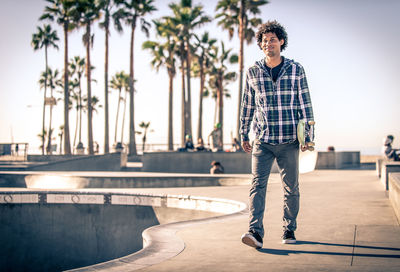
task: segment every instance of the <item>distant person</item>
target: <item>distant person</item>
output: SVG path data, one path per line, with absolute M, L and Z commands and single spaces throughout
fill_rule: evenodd
M 97 154 L 99 153 L 99 146 L 98 142 L 95 142 L 95 148 L 94 153 Z
M 222 137 L 221 129 L 221 125 L 220 123 L 216 123 L 213 130 L 209 135 L 208 138 L 208 142 L 210 142 L 209 140 L 211 137 L 211 149 L 213 152 L 220 151 L 223 149 L 221 135 Z
M 287 33 L 283 26 L 276 21 L 270 21 L 260 26 L 256 36 L 258 46 L 265 53 L 265 58 L 258 61 L 247 70 L 245 86 L 242 99 L 242 105 L 240 115 L 240 132 L 242 139 L 242 148 L 247 152 L 252 152 L 252 170 L 253 178 L 250 190 L 249 208 L 250 214 L 248 230 L 242 237 L 242 243 L 260 249 L 263 245 L 264 227 L 263 223 L 265 207 L 266 189 L 272 165 L 275 159 L 279 167 L 284 190 L 283 221 L 283 230 L 282 243 L 289 244 L 296 243 L 295 232 L 297 225 L 297 217 L 299 209 L 299 144 L 296 133 L 299 120 L 312 121 L 314 120 L 311 100 L 304 68 L 298 63 L 281 55 L 281 51 L 287 47 Z M 256 137 L 252 146 L 248 136 L 251 123 Z M 300 146 L 301 150 L 306 151 L 306 147 Z
M 224 173 L 224 168 L 221 164 L 220 162 L 214 161 L 211 163 L 210 174 L 220 174 Z
M 232 147 L 230 151 L 233 152 L 237 152 L 242 151 L 242 149 L 239 142 L 237 138 L 234 138 L 232 143 Z
M 15 150 L 16 156 L 18 156 L 19 150 L 19 144 L 16 144 L 15 146 Z
M 384 142 L 383 153 L 386 159 L 394 161 L 400 161 L 400 150 L 398 149 L 394 149 L 392 148 L 392 144 L 394 140 L 394 136 L 390 135 L 388 135 L 384 140 Z
M 202 138 L 198 138 L 197 144 L 195 148 L 197 152 L 198 151 L 206 151 L 206 148 L 204 147 L 204 143 Z
M 329 146 L 327 149 L 328 152 L 334 152 L 335 150 L 334 146 Z
M 186 135 L 185 138 L 185 146 L 181 148 L 180 148 L 177 150 L 181 152 L 190 151 L 194 151 L 194 146 L 193 144 L 191 135 Z

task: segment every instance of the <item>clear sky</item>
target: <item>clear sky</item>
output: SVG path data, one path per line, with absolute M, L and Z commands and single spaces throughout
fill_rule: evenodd
M 383 137 L 390 133 L 395 136 L 394 146 L 400 146 L 400 101 L 399 78 L 400 72 L 398 47 L 400 43 L 400 1 L 392 0 L 272 0 L 260 9 L 263 21 L 275 19 L 285 26 L 289 36 L 288 47 L 282 54 L 301 63 L 306 72 L 314 108 L 317 149 L 324 151 L 330 145 L 335 146 L 336 150 L 359 150 L 364 154 L 379 154 Z M 0 142 L 29 142 L 32 150 L 36 152 L 41 140 L 37 137 L 41 130 L 43 90 L 40 90 L 38 82 L 40 74 L 44 69 L 44 50 L 34 52 L 30 43 L 37 26 L 44 24 L 38 20 L 47 2 L 39 0 L 1 0 L 0 13 Z M 162 68 L 158 73 L 150 67 L 148 52 L 142 52 L 141 45 L 147 38 L 138 30 L 136 35 L 135 52 L 135 65 L 137 84 L 135 119 L 137 124 L 142 121 L 150 121 L 152 130 L 147 139 L 151 143 L 167 143 L 168 83 L 167 72 Z M 126 28 L 123 34 L 119 34 L 112 29 L 110 44 L 110 76 L 121 70 L 129 71 L 129 45 L 130 31 Z M 92 63 L 96 68 L 92 76 L 98 81 L 92 85 L 93 94 L 99 97 L 102 105 L 104 100 L 104 33 L 98 27 L 96 22 L 94 46 L 92 52 Z M 230 134 L 236 127 L 238 88 L 236 82 L 229 86 L 232 97 L 225 101 L 224 120 L 225 143 L 231 143 Z M 202 33 L 206 30 L 210 31 L 210 36 L 224 41 L 227 47 L 238 53 L 238 36 L 229 41 L 227 33 L 217 26 L 215 21 L 195 32 Z M 180 143 L 180 74 L 174 81 L 174 143 Z M 63 33 L 60 27 L 53 24 L 58 33 L 60 50 L 49 49 L 49 67 L 62 71 L 63 67 Z M 86 56 L 81 37 L 83 30 L 70 33 L 69 56 Z M 213 128 L 214 100 L 205 98 L 203 135 L 207 135 Z M 102 146 L 104 138 L 104 113 L 101 107 L 94 117 L 94 139 Z M 192 82 L 192 124 L 194 137 L 197 128 L 199 81 L 195 78 Z M 254 43 L 245 47 L 245 69 L 264 56 Z M 117 96 L 114 90 L 110 97 L 110 142 L 113 144 Z M 155 0 L 158 11 L 149 16 L 148 20 L 171 14 L 166 4 L 174 1 Z M 58 135 L 58 128 L 63 122 L 63 106 L 60 102 L 54 111 L 54 126 Z M 193 0 L 195 4 L 202 3 L 208 16 L 214 16 L 217 1 L 207 0 L 199 1 Z M 71 141 L 73 141 L 75 124 L 75 111 L 70 114 Z M 87 129 L 84 121 L 83 142 L 87 147 Z M 126 121 L 125 142 L 128 136 L 128 121 Z M 236 65 L 231 67 L 233 71 L 239 70 Z M 137 135 L 137 142 L 142 141 Z M 151 35 L 150 39 L 154 40 L 155 36 Z

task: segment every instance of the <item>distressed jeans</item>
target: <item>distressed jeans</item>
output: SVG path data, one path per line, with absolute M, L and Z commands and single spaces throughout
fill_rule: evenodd
M 299 145 L 298 140 L 292 143 L 276 145 L 272 145 L 264 143 L 259 140 L 255 140 L 253 145 L 252 154 L 252 172 L 253 176 L 252 185 L 250 191 L 250 202 L 249 209 L 250 213 L 249 224 L 249 230 L 254 230 L 262 237 L 264 237 L 264 229 L 263 222 L 265 207 L 267 185 L 273 162 L 276 159 L 279 169 L 283 187 L 284 198 L 283 209 L 283 226 L 284 230 L 288 230 L 295 231 L 297 226 L 296 221 L 299 209 L 299 186 L 298 182 L 299 172 Z

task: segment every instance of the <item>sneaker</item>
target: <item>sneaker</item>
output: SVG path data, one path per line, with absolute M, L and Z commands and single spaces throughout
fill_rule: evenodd
M 294 233 L 294 231 L 286 230 L 283 235 L 282 239 L 282 243 L 285 244 L 294 244 L 296 243 L 296 239 Z
M 263 244 L 263 241 L 260 235 L 256 232 L 252 230 L 249 231 L 249 232 L 242 235 L 241 239 L 243 243 L 251 247 L 253 247 L 257 249 L 262 248 Z

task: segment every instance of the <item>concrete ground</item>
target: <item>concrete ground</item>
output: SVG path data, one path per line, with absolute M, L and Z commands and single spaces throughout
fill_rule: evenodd
M 268 187 L 266 209 L 264 223 L 266 231 L 263 248 L 258 251 L 241 243 L 240 236 L 247 231 L 248 214 L 221 221 L 194 225 L 179 231 L 177 235 L 185 242 L 185 250 L 177 256 L 160 263 L 143 268 L 137 271 L 338 271 L 400 271 L 400 226 L 382 185 L 376 176 L 375 171 L 363 170 L 321 170 L 300 175 L 301 206 L 298 220 L 297 245 L 281 245 L 282 225 L 282 188 L 278 174 L 272 175 Z M 148 189 L 124 189 L 134 192 L 196 195 L 232 199 L 247 203 L 249 186 L 240 186 Z

